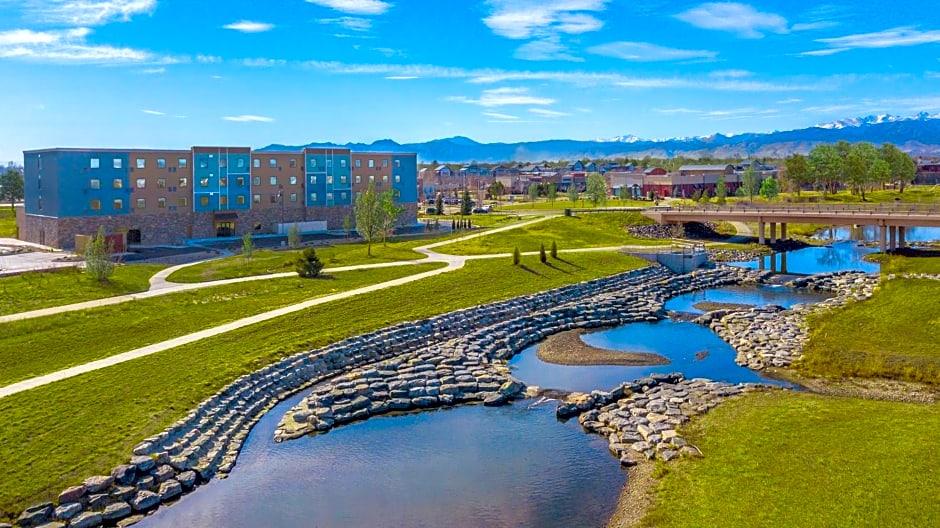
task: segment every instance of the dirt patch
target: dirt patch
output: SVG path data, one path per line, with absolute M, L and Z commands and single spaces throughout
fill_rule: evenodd
M 549 363 L 580 366 L 589 365 L 645 366 L 652 365 L 666 365 L 670 363 L 668 359 L 657 354 L 639 352 L 617 351 L 598 348 L 584 343 L 580 336 L 585 333 L 582 328 L 556 334 L 549 337 L 538 346 L 537 353 L 538 358 Z
M 618 499 L 616 510 L 608 523 L 606 528 L 629 528 L 637 526 L 655 500 L 655 488 L 657 481 L 651 477 L 655 466 L 653 462 L 644 460 L 629 469 L 627 481 Z
M 745 311 L 754 308 L 755 305 L 734 303 L 728 303 L 708 301 L 702 301 L 692 305 L 695 309 L 707 312 L 718 310 L 732 310 Z
M 867 399 L 874 400 L 931 404 L 940 402 L 940 387 L 926 384 L 885 379 L 865 378 L 855 378 L 835 379 L 803 377 L 791 370 L 773 369 L 767 369 L 764 374 L 774 378 L 793 383 L 811 392 L 824 395 Z

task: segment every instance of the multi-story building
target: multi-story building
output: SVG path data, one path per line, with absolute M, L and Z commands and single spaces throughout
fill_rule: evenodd
M 247 147 L 216 147 L 196 146 L 188 150 L 79 149 L 54 148 L 24 152 L 25 207 L 17 220 L 22 240 L 64 248 L 74 247 L 76 235 L 94 234 L 101 225 L 108 232 L 126 232 L 129 244 L 157 245 L 182 243 L 186 240 L 254 234 L 286 233 L 291 225 L 298 224 L 303 232 L 343 229 L 347 216 L 354 226 L 353 205 L 357 194 L 374 180 L 377 192 L 394 189 L 398 202 L 406 208 L 399 224 L 415 224 L 417 212 L 417 162 L 415 154 L 354 153 L 342 148 L 310 148 L 289 152 L 253 151 Z

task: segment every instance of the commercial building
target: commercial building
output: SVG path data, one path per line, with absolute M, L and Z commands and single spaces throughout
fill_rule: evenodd
M 379 193 L 392 189 L 405 209 L 400 225 L 415 224 L 417 213 L 417 161 L 414 153 L 355 153 L 343 148 L 310 148 L 287 152 L 253 151 L 247 147 L 222 147 L 196 146 L 186 150 L 89 149 L 58 148 L 24 151 L 25 207 L 17 219 L 21 240 L 63 248 L 74 247 L 76 235 L 94 234 L 101 225 L 109 233 L 127 232 L 128 243 L 150 245 L 179 244 L 187 240 L 255 234 L 285 233 L 295 223 L 305 232 L 343 229 L 347 217 L 354 226 L 353 206 L 357 195 L 373 181 Z

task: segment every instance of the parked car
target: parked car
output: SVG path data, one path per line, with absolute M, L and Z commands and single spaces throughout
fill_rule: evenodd
M 485 206 L 477 207 L 472 209 L 472 213 L 477 214 L 482 214 L 489 213 L 491 209 L 491 207 L 487 205 L 483 205 Z
M 437 209 L 434 207 L 428 207 L 425 212 L 425 213 L 429 215 L 433 215 L 437 214 Z

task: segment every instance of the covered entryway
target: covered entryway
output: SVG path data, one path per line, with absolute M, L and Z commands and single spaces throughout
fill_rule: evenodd
M 129 229 L 127 233 L 127 241 L 128 245 L 137 245 L 141 244 L 142 237 L 140 229 Z
M 237 213 L 233 211 L 214 212 L 214 222 L 216 234 L 216 237 L 230 237 L 235 235 L 236 231 L 236 227 Z

